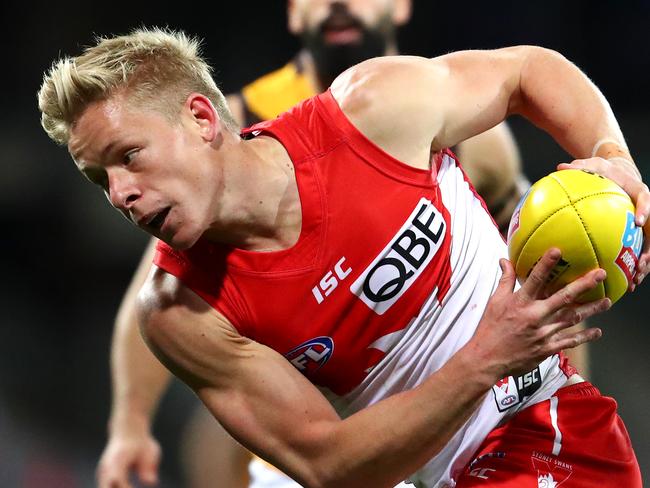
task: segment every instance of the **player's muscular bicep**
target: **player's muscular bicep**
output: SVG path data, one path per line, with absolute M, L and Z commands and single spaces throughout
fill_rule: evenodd
M 240 336 L 228 322 L 205 302 L 171 275 L 154 266 L 138 297 L 138 306 L 143 336 L 150 348 L 169 369 L 195 389 L 206 382 L 214 382 L 227 376 L 229 362 L 238 356 L 248 354 L 247 347 L 250 341 Z
M 174 277 L 155 267 L 139 298 L 143 332 L 146 341 L 162 362 L 175 374 L 192 387 L 211 412 L 236 439 L 254 452 L 299 478 L 306 479 L 312 475 L 305 472 L 304 457 L 317 456 L 320 448 L 326 446 L 332 423 L 341 420 L 320 392 L 277 352 L 261 344 L 241 336 L 227 321 Z
M 444 127 L 438 138 L 441 147 L 451 146 L 490 129 L 502 121 L 521 104 L 519 87 L 520 75 L 533 48 L 529 46 L 519 46 L 489 51 L 461 51 L 432 59 L 431 63 L 445 66 L 448 76 L 440 81 L 440 91 L 444 96 L 440 103 L 444 110 Z
M 412 164 L 423 159 L 430 146 L 435 150 L 453 146 L 461 141 L 494 127 L 519 105 L 518 97 L 519 75 L 531 48 L 525 46 L 491 51 L 465 51 L 430 59 L 408 56 L 377 58 L 360 64 L 341 75 L 332 85 L 332 93 L 343 110 L 357 128 L 389 153 L 401 160 Z

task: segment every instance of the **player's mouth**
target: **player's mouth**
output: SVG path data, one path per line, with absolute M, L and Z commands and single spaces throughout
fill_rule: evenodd
M 167 207 L 154 214 L 152 217 L 145 225 L 147 228 L 155 232 L 160 232 L 171 209 L 171 207 Z
M 321 33 L 326 44 L 347 44 L 359 42 L 361 39 L 363 30 L 360 22 L 348 15 L 342 14 L 338 15 L 334 14 L 329 16 L 321 26 Z

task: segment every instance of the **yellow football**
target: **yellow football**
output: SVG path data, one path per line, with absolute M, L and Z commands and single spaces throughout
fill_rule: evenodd
M 548 285 L 553 292 L 591 270 L 600 267 L 607 271 L 607 279 L 594 289 L 580 297 L 580 301 L 585 302 L 607 297 L 614 303 L 624 294 L 634 275 L 643 240 L 642 228 L 636 226 L 634 220 L 635 208 L 630 198 L 616 183 L 602 176 L 584 170 L 565 170 L 552 173 L 536 182 L 522 198 L 513 214 L 508 231 L 508 245 L 509 257 L 521 282 L 529 275 L 534 265 L 549 248 L 558 247 L 563 256 L 552 272 Z

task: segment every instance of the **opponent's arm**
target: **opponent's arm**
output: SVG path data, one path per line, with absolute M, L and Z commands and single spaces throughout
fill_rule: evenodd
M 428 168 L 429 151 L 451 146 L 493 127 L 511 114 L 520 114 L 551 135 L 576 161 L 558 168 L 575 167 L 588 168 L 614 180 L 629 194 L 636 205 L 636 223 L 645 226 L 646 237 L 650 231 L 647 221 L 650 214 L 650 192 L 643 182 L 628 150 L 619 126 L 608 103 L 598 89 L 576 66 L 554 51 L 534 46 L 520 46 L 490 51 L 467 51 L 454 53 L 432 59 L 409 57 L 378 58 L 361 64 L 345 72 L 332 84 L 332 92 L 345 113 L 364 134 L 391 154 L 418 167 Z M 650 269 L 650 239 L 646 238 L 635 281 L 640 282 Z
M 610 300 L 604 299 L 569 310 L 565 307 L 585 290 L 593 287 L 605 277 L 602 270 L 593 271 L 549 298 L 543 298 L 542 289 L 549 272 L 557 262 L 560 253 L 556 250 L 546 254 L 519 291 L 513 293 L 515 277 L 512 265 L 505 259 L 501 263 L 504 274 L 473 339 L 444 366 L 413 390 L 400 393 L 341 420 L 319 391 L 282 356 L 265 346 L 241 336 L 228 321 L 172 276 L 160 270 L 155 271 L 140 295 L 143 333 L 148 344 L 163 363 L 193 388 L 214 415 L 237 440 L 308 487 L 392 486 L 416 470 L 437 453 L 463 424 L 495 382 L 508 374 L 523 374 L 552 353 L 600 337 L 597 329 L 567 335 L 562 331 L 580 319 L 608 308 Z
M 522 172 L 521 158 L 513 136 L 506 122 L 502 123 L 487 131 L 462 142 L 457 146 L 457 153 L 465 171 L 477 191 L 482 197 L 501 232 L 505 235 L 511 216 L 518 201 L 528 189 L 528 182 Z
M 112 401 L 110 417 L 108 425 L 108 442 L 100 459 L 97 470 L 97 480 L 100 488 L 129 487 L 129 472 L 134 471 L 143 483 L 151 485 L 157 482 L 159 461 L 161 454 L 160 447 L 151 432 L 152 419 L 162 393 L 170 381 L 171 376 L 169 372 L 150 351 L 141 337 L 135 312 L 135 299 L 149 272 L 156 242 L 154 238 L 149 244 L 123 299 L 115 321 L 111 351 Z

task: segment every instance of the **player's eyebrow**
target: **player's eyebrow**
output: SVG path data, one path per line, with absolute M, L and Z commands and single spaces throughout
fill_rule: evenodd
M 100 152 L 100 161 L 102 161 L 106 159 L 108 155 L 112 152 L 115 146 L 116 145 L 114 141 L 110 141 Z
M 103 149 L 101 149 L 99 153 L 100 161 L 104 160 L 113 150 L 116 145 L 114 141 L 110 141 Z M 84 167 L 80 159 L 78 154 L 70 152 L 72 158 L 80 169 L 80 170 Z

